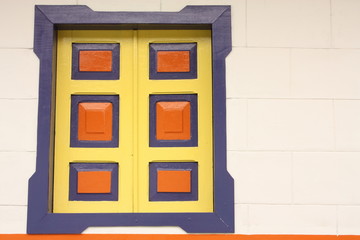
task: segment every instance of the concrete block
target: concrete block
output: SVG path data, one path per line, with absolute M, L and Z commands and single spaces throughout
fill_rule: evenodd
M 337 162 L 338 172 L 338 185 L 339 187 L 338 192 L 339 204 L 356 205 L 360 205 L 360 192 L 359 188 L 358 183 L 360 183 L 360 152 L 353 152 L 351 153 L 338 153 L 337 156 L 338 164 Z
M 248 219 L 248 205 L 244 204 L 235 204 L 235 234 L 248 234 L 248 226 L 249 228 Z
M 2 111 L 0 121 L 0 131 L 1 135 L 0 142 L 0 151 L 35 151 L 36 145 L 37 114 L 37 99 L 20 100 L 0 99 L 0 108 Z
M 292 165 L 291 158 L 291 153 L 281 152 L 242 152 L 230 151 L 228 154 L 228 170 L 235 180 L 235 203 L 261 203 L 282 204 L 291 203 L 291 177 L 291 169 Z
M 39 63 L 38 59 L 31 49 L 0 49 L 0 70 L 2 74 L 2 79 L 0 82 L 0 98 L 38 98 L 39 73 Z
M 290 89 L 290 50 L 286 49 L 246 48 L 234 48 L 227 59 L 227 96 L 231 98 L 249 97 L 270 98 L 276 98 L 289 97 Z
M 337 154 L 332 152 L 313 152 L 309 153 L 295 152 L 293 155 L 293 195 L 295 204 L 338 204 L 339 189 L 338 186 L 338 165 Z
M 360 193 L 355 183 L 360 181 L 360 152 L 314 152 L 302 153 L 298 152 L 293 154 L 294 178 L 294 191 L 293 195 L 295 204 L 332 204 L 355 205 L 360 204 Z
M 27 207 L 25 206 L 0 206 L 0 234 L 26 234 L 27 212 Z
M 19 0 L 15 1 L 11 0 L 2 0 L 1 4 L 0 13 L 0 28 L 2 32 L 7 35 L 0 38 L 0 48 L 32 48 L 33 42 L 34 16 L 34 0 Z
M 299 206 L 293 205 L 294 206 L 286 205 L 249 205 L 249 234 L 315 234 L 319 235 L 324 234 L 334 235 L 337 234 L 336 227 L 336 206 L 323 206 L 303 205 Z
M 330 150 L 334 149 L 334 133 L 333 110 L 332 101 L 328 100 L 291 100 L 269 99 L 253 99 L 248 101 L 248 149 L 253 150 Z
M 295 49 L 291 51 L 291 96 L 298 98 L 360 98 L 359 80 L 360 76 L 360 50 L 352 49 Z
M 235 150 L 246 149 L 247 145 L 247 100 L 235 99 L 228 99 L 227 102 L 227 150 Z
M 0 152 L 0 187 L 1 191 L 0 198 L 0 205 L 27 205 L 28 184 L 28 180 L 35 171 L 35 152 Z
M 360 130 L 359 126 L 360 116 L 360 100 L 336 100 L 334 103 L 335 118 L 335 122 L 336 150 L 345 150 L 349 151 L 354 150 L 360 150 Z
M 290 1 L 284 0 L 252 0 L 247 2 L 247 42 L 248 46 L 259 47 L 290 47 L 313 48 L 325 48 L 330 47 L 330 1 L 326 0 L 294 0 Z
M 360 235 L 359 231 L 360 227 L 360 206 L 338 206 L 338 234 L 341 235 Z
M 360 2 L 356 0 L 331 0 L 332 18 L 332 47 L 339 48 L 360 48 L 360 30 L 359 32 L 360 24 L 360 17 L 359 13 L 360 9 Z

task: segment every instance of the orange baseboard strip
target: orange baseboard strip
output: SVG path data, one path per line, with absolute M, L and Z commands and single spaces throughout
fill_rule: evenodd
M 56 235 L 46 235 L 48 234 L 40 235 L 16 234 L 0 234 L 0 240 L 360 240 L 360 235 L 355 236 L 347 235 L 335 236 L 337 235 L 252 235 L 224 234 L 212 234 L 210 235 L 206 234 L 196 235 L 186 234 L 182 235 L 162 234 L 89 234 L 67 235 L 60 234 Z

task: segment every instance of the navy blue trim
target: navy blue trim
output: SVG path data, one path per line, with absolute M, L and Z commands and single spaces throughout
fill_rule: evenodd
M 70 139 L 70 147 L 82 147 L 91 148 L 89 147 L 103 148 L 118 147 L 119 143 L 119 117 L 120 119 L 119 112 L 119 95 L 71 95 L 71 116 Z M 112 103 L 112 141 L 92 141 L 78 140 L 78 105 L 83 102 L 101 102 Z
M 116 43 L 72 43 L 72 79 L 79 80 L 119 80 L 119 75 L 120 69 L 119 71 L 120 51 L 120 44 Z M 85 71 L 79 71 L 79 52 L 82 51 L 112 51 L 112 71 L 108 72 L 104 72 L 92 71 L 89 72 Z
M 157 80 L 166 79 L 197 79 L 197 43 L 151 43 L 149 47 L 149 62 L 150 66 L 149 68 L 150 74 L 150 79 L 154 80 L 159 79 Z M 190 51 L 190 72 L 157 72 L 157 51 Z
M 84 201 L 118 201 L 118 163 L 70 163 L 69 190 L 69 201 L 75 201 L 79 200 Z M 83 171 L 111 171 L 111 193 L 77 193 L 78 183 L 78 172 Z
M 229 7 L 212 25 L 212 59 L 213 67 L 212 71 L 213 81 L 213 126 L 214 168 L 214 187 L 215 193 L 214 206 L 214 210 L 230 230 L 234 231 L 234 180 L 227 171 L 226 162 L 226 111 L 226 65 L 225 61 L 226 57 L 231 51 L 232 42 L 231 41 L 231 12 Z
M 197 94 L 159 94 L 157 95 L 150 95 L 149 104 L 149 141 L 150 147 L 191 147 L 198 146 L 198 115 Z M 156 137 L 156 118 L 157 114 L 156 105 L 157 102 L 174 102 L 177 101 L 182 101 L 190 103 L 190 130 L 191 138 L 188 140 L 158 140 Z
M 190 233 L 234 233 L 234 183 L 226 168 L 226 110 L 225 77 L 225 59 L 231 50 L 231 21 L 230 6 L 188 6 L 176 13 L 166 12 L 95 12 L 86 6 L 76 5 L 69 6 L 35 6 L 35 28 L 34 51 L 40 60 L 39 101 L 37 141 L 37 152 L 36 171 L 29 181 L 27 233 L 32 234 L 61 234 L 80 233 L 91 226 L 178 226 Z M 51 190 L 52 182 L 53 141 L 54 89 L 54 79 L 56 67 L 56 28 L 78 29 L 80 25 L 85 25 L 86 29 L 99 29 L 103 23 L 107 28 L 130 24 L 135 27 L 148 26 L 155 23 L 157 27 L 164 25 L 178 25 L 183 24 L 198 27 L 203 24 L 204 29 L 212 28 L 213 100 L 214 157 L 214 212 L 208 213 L 92 213 L 84 214 L 76 213 L 72 214 L 52 213 L 52 195 Z
M 152 201 L 198 201 L 198 164 L 195 162 L 151 162 L 149 165 L 149 200 Z M 158 170 L 183 170 L 191 172 L 191 192 L 158 192 L 157 189 L 157 181 L 158 173 L 157 175 Z

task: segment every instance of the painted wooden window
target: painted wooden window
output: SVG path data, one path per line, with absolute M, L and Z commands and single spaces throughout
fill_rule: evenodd
M 53 213 L 129 212 L 213 212 L 213 184 L 212 103 L 212 78 L 211 55 L 211 30 L 143 30 L 75 31 L 59 30 L 58 35 L 58 59 L 56 93 L 55 131 L 62 134 L 55 134 L 54 183 Z M 101 163 L 115 164 L 119 175 L 114 179 L 110 180 L 104 176 Z M 99 75 L 92 77 L 92 73 L 102 73 L 120 68 L 119 79 L 107 80 L 107 76 Z M 168 79 L 152 81 L 150 73 L 155 62 L 156 73 L 167 73 Z M 111 42 L 109 46 L 116 46 L 121 52 L 115 54 L 119 59 L 112 59 L 110 54 L 104 56 L 104 49 L 111 49 L 106 42 Z M 81 164 L 91 167 L 91 171 L 81 171 L 73 178 L 71 172 L 74 164 L 81 169 Z M 177 181 L 186 181 L 193 187 L 185 191 L 180 186 L 165 186 L 165 182 L 175 185 Z M 197 78 L 193 80 L 187 79 L 187 75 L 177 75 L 180 70 L 189 73 L 194 67 Z M 86 72 L 88 79 L 77 80 L 73 72 Z M 99 182 L 93 181 L 94 186 L 83 187 L 85 180 L 92 176 Z M 103 189 L 110 189 L 109 185 L 114 185 L 115 180 L 118 188 L 105 193 Z M 78 190 L 100 188 L 99 192 L 90 193 Z M 152 168 L 162 162 L 161 169 L 154 174 Z M 76 197 L 72 197 L 72 186 L 77 186 Z M 153 51 L 154 42 L 164 42 L 155 44 L 161 51 Z M 82 61 L 89 65 L 82 71 Z M 184 48 L 188 54 L 190 49 L 193 53 L 183 56 Z M 120 63 L 106 70 L 114 62 Z M 74 46 L 78 49 L 87 49 L 74 52 Z M 82 56 L 82 51 L 90 54 Z M 85 61 L 80 58 L 93 58 Z M 157 191 L 152 196 L 150 191 Z M 158 53 L 166 53 L 165 57 Z M 189 174 L 187 179 L 183 174 Z
M 208 17 L 191 22 L 189 26 L 163 25 L 179 17 L 178 23 L 186 23 L 189 19 L 189 12 L 169 14 L 149 13 L 136 20 L 129 18 L 134 13 L 113 13 L 99 14 L 81 6 L 44 6 L 37 9 L 37 39 L 35 49 L 42 62 L 40 93 L 39 106 L 38 169 L 30 181 L 28 227 L 29 233 L 79 233 L 90 226 L 179 226 L 189 232 L 233 232 L 233 182 L 226 170 L 224 60 L 229 51 L 229 8 L 224 6 L 187 8 L 196 17 L 201 10 Z M 132 19 L 137 25 L 136 29 L 118 27 L 127 19 Z M 143 25 L 158 19 L 160 25 Z M 85 25 L 66 25 L 67 20 L 68 24 L 81 22 Z M 115 20 L 119 26 L 108 27 Z M 88 24 L 97 22 L 101 24 L 96 27 Z M 77 15 L 69 15 L 68 11 L 73 13 L 84 11 Z M 102 23 L 108 30 L 101 30 Z

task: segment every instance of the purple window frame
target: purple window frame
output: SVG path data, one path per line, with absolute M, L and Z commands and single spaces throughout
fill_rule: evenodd
M 62 6 L 38 5 L 35 9 L 34 51 L 40 60 L 39 94 L 36 171 L 29 180 L 27 234 L 73 234 L 80 233 L 90 226 L 178 226 L 189 233 L 234 233 L 234 184 L 233 179 L 227 171 L 226 166 L 226 102 L 225 79 L 225 59 L 231 50 L 231 6 L 187 6 L 179 12 L 96 12 L 84 5 L 66 5 Z M 56 52 L 56 37 L 58 29 L 76 30 L 81 29 L 93 30 L 102 29 L 130 29 L 150 28 L 157 29 L 211 29 L 212 37 L 213 115 L 214 197 L 214 211 L 206 213 L 88 213 L 69 213 L 65 214 L 52 212 L 52 185 L 54 128 Z

